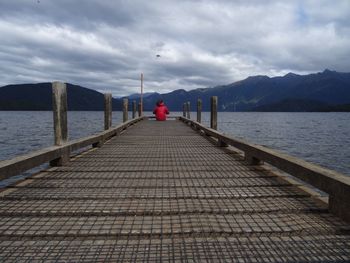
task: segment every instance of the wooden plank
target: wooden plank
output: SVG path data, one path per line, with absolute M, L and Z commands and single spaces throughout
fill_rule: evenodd
M 180 199 L 176 198 L 170 199 L 116 199 L 114 203 L 107 199 L 100 199 L 96 200 L 90 199 L 85 200 L 73 199 L 61 199 L 55 200 L 49 199 L 45 200 L 27 199 L 20 199 L 16 200 L 8 199 L 3 199 L 0 203 L 0 216 L 38 216 L 42 215 L 51 216 L 61 216 L 78 215 L 82 216 L 121 215 L 135 215 L 139 216 L 156 214 L 177 215 L 181 213 L 186 214 L 194 213 L 227 214 L 274 213 L 296 213 L 319 212 L 325 213 L 327 209 L 325 205 L 317 202 L 309 198 L 271 197 L 266 198 L 252 199 L 252 198 L 228 200 L 224 198 L 220 199 Z M 118 206 L 114 205 L 118 202 Z

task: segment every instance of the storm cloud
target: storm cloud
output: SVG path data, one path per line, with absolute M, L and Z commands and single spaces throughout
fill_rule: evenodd
M 257 0 L 239 1 L 224 0 L 214 1 L 175 1 L 157 0 L 153 1 L 71 0 L 0 0 L 0 85 L 20 83 L 50 82 L 56 80 L 77 84 L 103 92 L 111 92 L 116 96 L 126 95 L 138 92 L 140 84 L 140 72 L 145 74 L 145 91 L 167 92 L 178 88 L 187 89 L 202 88 L 231 83 L 252 75 L 266 75 L 270 76 L 283 75 L 289 72 L 308 73 L 329 69 L 348 72 L 350 68 L 350 0 L 264 1 Z

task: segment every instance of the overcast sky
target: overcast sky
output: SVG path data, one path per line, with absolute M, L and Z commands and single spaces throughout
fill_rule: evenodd
M 232 83 L 252 75 L 262 75 L 275 76 L 293 72 L 301 74 L 320 71 L 326 68 L 339 71 L 350 72 L 350 0 L 275 0 L 228 0 L 204 1 L 128 0 L 0 0 L 0 86 L 17 83 L 50 82 L 56 80 L 77 84 L 103 92 L 112 92 L 114 96 L 127 95 L 139 91 L 141 71 L 145 76 L 145 91 L 156 91 L 162 93 L 181 88 L 188 90 Z

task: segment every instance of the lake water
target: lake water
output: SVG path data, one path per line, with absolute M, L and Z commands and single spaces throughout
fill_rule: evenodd
M 242 138 L 250 142 L 266 146 L 340 172 L 350 175 L 350 113 L 263 113 L 219 112 L 218 117 L 218 129 L 226 134 L 236 138 Z M 53 127 L 52 112 L 14 112 L 0 111 L 0 160 L 10 159 L 10 158 L 49 146 L 53 145 Z M 69 139 L 77 139 L 103 130 L 103 112 L 68 112 Z M 122 119 L 122 112 L 113 112 L 113 125 L 120 123 Z M 208 127 L 210 113 L 203 113 L 203 123 Z M 190 115 L 195 118 L 196 112 Z M 171 113 L 179 115 L 182 113 Z

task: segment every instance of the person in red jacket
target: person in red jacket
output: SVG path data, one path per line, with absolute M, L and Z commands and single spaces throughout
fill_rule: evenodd
M 168 109 L 165 105 L 163 101 L 164 100 L 159 100 L 156 104 L 156 106 L 153 111 L 153 115 L 154 113 L 156 116 L 156 120 L 159 121 L 165 121 L 166 119 L 166 115 L 169 114 L 169 110 Z

